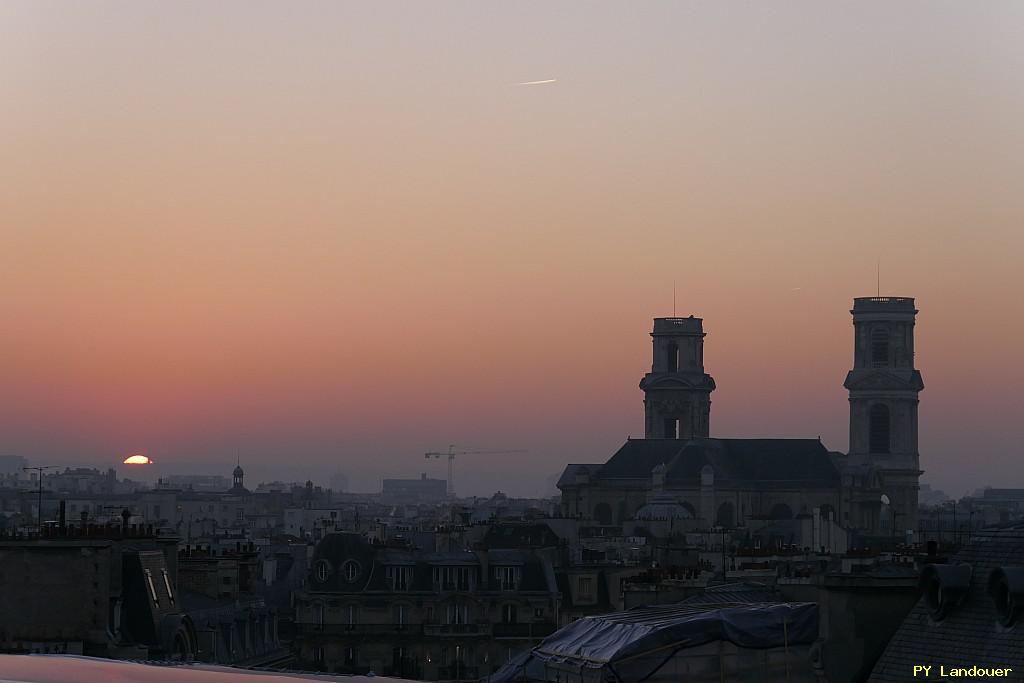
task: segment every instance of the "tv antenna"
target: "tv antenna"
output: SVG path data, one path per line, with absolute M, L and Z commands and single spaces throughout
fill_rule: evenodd
M 32 467 L 23 467 L 23 471 L 33 471 L 37 472 L 38 484 L 37 522 L 38 529 L 41 531 L 42 527 L 42 493 L 43 471 L 51 469 L 59 469 L 59 466 L 34 466 Z

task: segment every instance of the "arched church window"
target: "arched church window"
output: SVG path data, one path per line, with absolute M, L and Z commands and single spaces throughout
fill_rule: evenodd
M 679 352 L 679 346 L 674 342 L 670 342 L 666 348 L 666 366 L 668 372 L 678 372 Z
M 872 330 L 871 337 L 871 358 L 873 367 L 883 367 L 888 365 L 889 359 L 889 345 L 890 337 L 888 329 L 883 327 L 878 327 Z
M 869 415 L 869 450 L 873 453 L 890 453 L 890 440 L 891 436 L 889 407 L 882 403 L 876 403 L 871 407 Z

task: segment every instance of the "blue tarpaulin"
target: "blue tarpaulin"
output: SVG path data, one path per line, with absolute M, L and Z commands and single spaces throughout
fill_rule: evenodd
M 584 618 L 564 627 L 544 640 L 524 657 L 518 658 L 489 678 L 492 683 L 528 678 L 533 679 L 543 678 L 542 668 L 547 662 L 581 670 L 606 668 L 620 678 L 628 670 L 627 680 L 638 681 L 646 679 L 679 651 L 716 641 L 726 641 L 742 648 L 763 649 L 811 644 L 818 638 L 818 605 L 807 603 L 766 602 L 762 603 L 688 601 L 677 604 L 637 608 L 624 612 Z

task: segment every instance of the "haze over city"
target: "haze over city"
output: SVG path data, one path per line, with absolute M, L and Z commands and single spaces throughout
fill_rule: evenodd
M 5 3 L 0 6 L 0 283 L 4 391 L 0 397 L 0 450 L 44 464 L 113 466 L 134 451 L 154 457 L 153 472 L 228 472 L 240 456 L 250 480 L 348 475 L 356 492 L 378 490 L 382 476 L 444 476 L 444 462 L 424 462 L 422 452 L 447 448 L 524 449 L 524 454 L 466 456 L 455 466 L 459 492 L 537 494 L 569 462 L 604 462 L 629 435 L 644 435 L 641 377 L 650 367 L 650 318 L 678 313 L 704 318 L 706 367 L 717 383 L 711 415 L 712 437 L 820 437 L 830 450 L 847 450 L 849 412 L 843 379 L 851 364 L 850 300 L 876 294 L 916 297 L 916 360 L 927 382 L 919 404 L 922 480 L 957 496 L 988 483 L 1023 487 L 1019 346 L 1024 327 L 1018 268 L 1024 249 L 1024 132 L 1023 6 L 1018 3 L 705 4 L 553 5 L 549 3 L 309 4 L 297 13 L 284 3 Z

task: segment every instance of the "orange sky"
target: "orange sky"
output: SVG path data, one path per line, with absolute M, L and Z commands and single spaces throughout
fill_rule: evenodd
M 921 448 L 925 480 L 956 494 L 987 483 L 1023 486 L 1020 341 L 1024 330 L 1021 278 L 1024 158 L 1024 7 L 1018 3 L 500 3 L 6 3 L 0 5 L 0 282 L 0 450 L 44 463 L 116 464 L 131 451 L 149 452 L 162 472 L 231 470 L 237 449 L 254 477 L 314 478 L 345 471 L 359 490 L 378 488 L 380 477 L 445 471 L 420 455 L 451 443 L 480 448 L 525 448 L 527 455 L 468 457 L 457 466 L 461 491 L 535 494 L 568 461 L 603 461 L 644 422 L 638 382 L 649 363 L 649 318 L 670 313 L 675 279 L 680 313 L 705 317 L 707 370 L 716 378 L 711 431 L 716 436 L 819 436 L 837 451 L 846 449 L 846 397 L 840 385 L 851 360 L 850 299 L 874 293 L 876 259 L 881 259 L 881 292 L 919 299 L 918 364 L 923 373 Z M 518 82 L 551 78 L 557 83 L 518 87 Z

